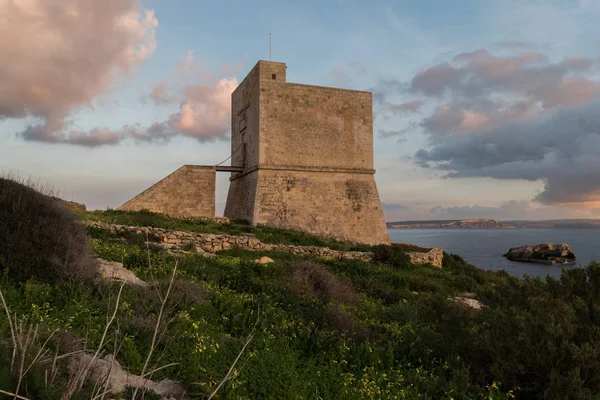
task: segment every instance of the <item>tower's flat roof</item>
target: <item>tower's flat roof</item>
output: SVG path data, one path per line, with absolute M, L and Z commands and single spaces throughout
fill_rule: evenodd
M 298 85 L 302 86 L 318 88 L 323 89 L 334 90 L 348 92 L 363 93 L 372 95 L 372 92 L 368 91 L 352 89 L 334 87 L 319 85 L 313 85 L 304 83 L 300 83 L 285 81 L 287 82 L 277 82 L 283 85 L 287 84 L 292 85 Z M 254 69 L 263 64 L 267 64 L 282 65 L 287 69 L 287 64 L 283 62 L 270 61 L 266 60 L 259 60 L 253 67 L 239 84 L 234 91 L 235 92 L 239 88 Z

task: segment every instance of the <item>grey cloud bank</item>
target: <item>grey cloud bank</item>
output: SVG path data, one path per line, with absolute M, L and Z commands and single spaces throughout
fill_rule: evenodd
M 410 96 L 419 96 L 419 108 L 429 110 L 423 117 L 412 121 L 413 126 L 428 136 L 429 146 L 416 151 L 414 159 L 419 166 L 444 172 L 446 178 L 461 178 L 480 177 L 509 180 L 543 181 L 545 186 L 534 200 L 547 205 L 600 205 L 600 83 L 595 79 L 600 71 L 598 58 L 568 57 L 554 63 L 543 53 L 529 51 L 510 56 L 495 56 L 485 49 L 457 54 L 450 62 L 438 64 L 420 71 L 407 83 L 391 81 L 377 95 L 377 102 L 387 106 L 387 111 L 404 116 L 404 110 L 389 108 L 391 96 L 402 95 L 410 105 Z M 406 131 L 397 131 L 406 138 Z

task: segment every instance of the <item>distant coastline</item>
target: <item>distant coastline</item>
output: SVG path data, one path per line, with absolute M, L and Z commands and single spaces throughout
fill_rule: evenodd
M 393 229 L 513 229 L 542 228 L 546 229 L 553 228 L 596 228 L 600 229 L 600 219 L 573 219 L 555 220 L 533 221 L 522 220 L 502 221 L 497 221 L 493 219 L 487 219 L 468 219 L 446 220 L 405 221 L 387 222 L 387 227 Z

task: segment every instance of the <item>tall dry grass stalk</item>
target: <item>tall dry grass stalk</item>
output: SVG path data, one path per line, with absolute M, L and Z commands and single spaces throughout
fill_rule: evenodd
M 172 272 L 171 278 L 166 293 L 162 299 L 159 313 L 153 334 L 151 345 L 140 375 L 142 378 L 146 378 L 146 376 L 151 374 L 146 374 L 146 370 L 151 359 L 156 346 L 156 341 L 159 330 L 161 325 L 164 309 L 171 291 L 171 290 L 176 273 L 177 272 L 178 262 L 176 262 Z M 132 396 L 132 400 L 135 400 L 138 392 L 138 388 L 136 387 Z M 155 370 L 151 372 L 155 372 Z
M 17 322 L 15 315 L 14 322 L 2 292 L 0 289 L 0 298 L 8 320 L 10 329 L 13 346 L 10 368 L 11 373 L 17 373 L 17 384 L 14 393 L 10 393 L 13 399 L 22 398 L 18 395 L 24 378 L 34 365 L 40 362 L 50 351 L 47 345 L 57 331 L 52 332 L 41 345 L 36 353 L 32 355 L 32 351 L 39 342 L 39 324 L 27 324 L 23 321 Z M 18 361 L 18 370 L 15 370 L 15 361 Z
M 120 287 L 117 296 L 114 310 L 110 318 L 108 318 L 104 328 L 100 343 L 92 358 L 85 367 L 77 370 L 73 379 L 70 380 L 67 391 L 65 393 L 62 397 L 63 400 L 69 400 L 77 391 L 81 390 L 92 366 L 96 361 L 103 347 L 109 329 L 116 317 L 117 312 L 119 308 L 119 304 L 121 295 L 125 282 L 123 282 Z
M 242 348 L 235 359 L 224 378 L 223 378 L 215 389 L 211 394 L 207 400 L 211 400 L 218 392 L 225 383 L 230 380 L 235 379 L 239 374 L 239 370 L 236 374 L 234 369 L 239 360 L 254 337 L 256 330 L 260 320 L 260 306 L 257 314 L 257 319 L 250 333 L 246 339 Z
M 2 292 L 0 289 L 0 298 L 2 302 L 9 324 L 13 346 L 13 351 L 12 355 L 10 368 L 12 373 L 12 371 L 14 366 L 14 361 L 16 356 L 17 346 L 15 332 L 9 310 Z

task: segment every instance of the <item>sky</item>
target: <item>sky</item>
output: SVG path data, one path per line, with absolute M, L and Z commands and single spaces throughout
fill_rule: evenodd
M 32 179 L 57 190 L 63 198 L 83 203 L 90 209 L 115 208 L 184 164 L 215 165 L 230 155 L 230 94 L 258 60 L 269 60 L 269 32 L 273 61 L 286 62 L 288 82 L 373 91 L 375 176 L 387 221 L 462 218 L 527 219 L 600 218 L 600 23 L 600 0 L 400 0 L 396 1 L 320 0 L 291 1 L 117 0 L 0 0 L 0 174 Z M 228 187 L 228 174 L 217 175 L 217 214 L 222 215 Z

